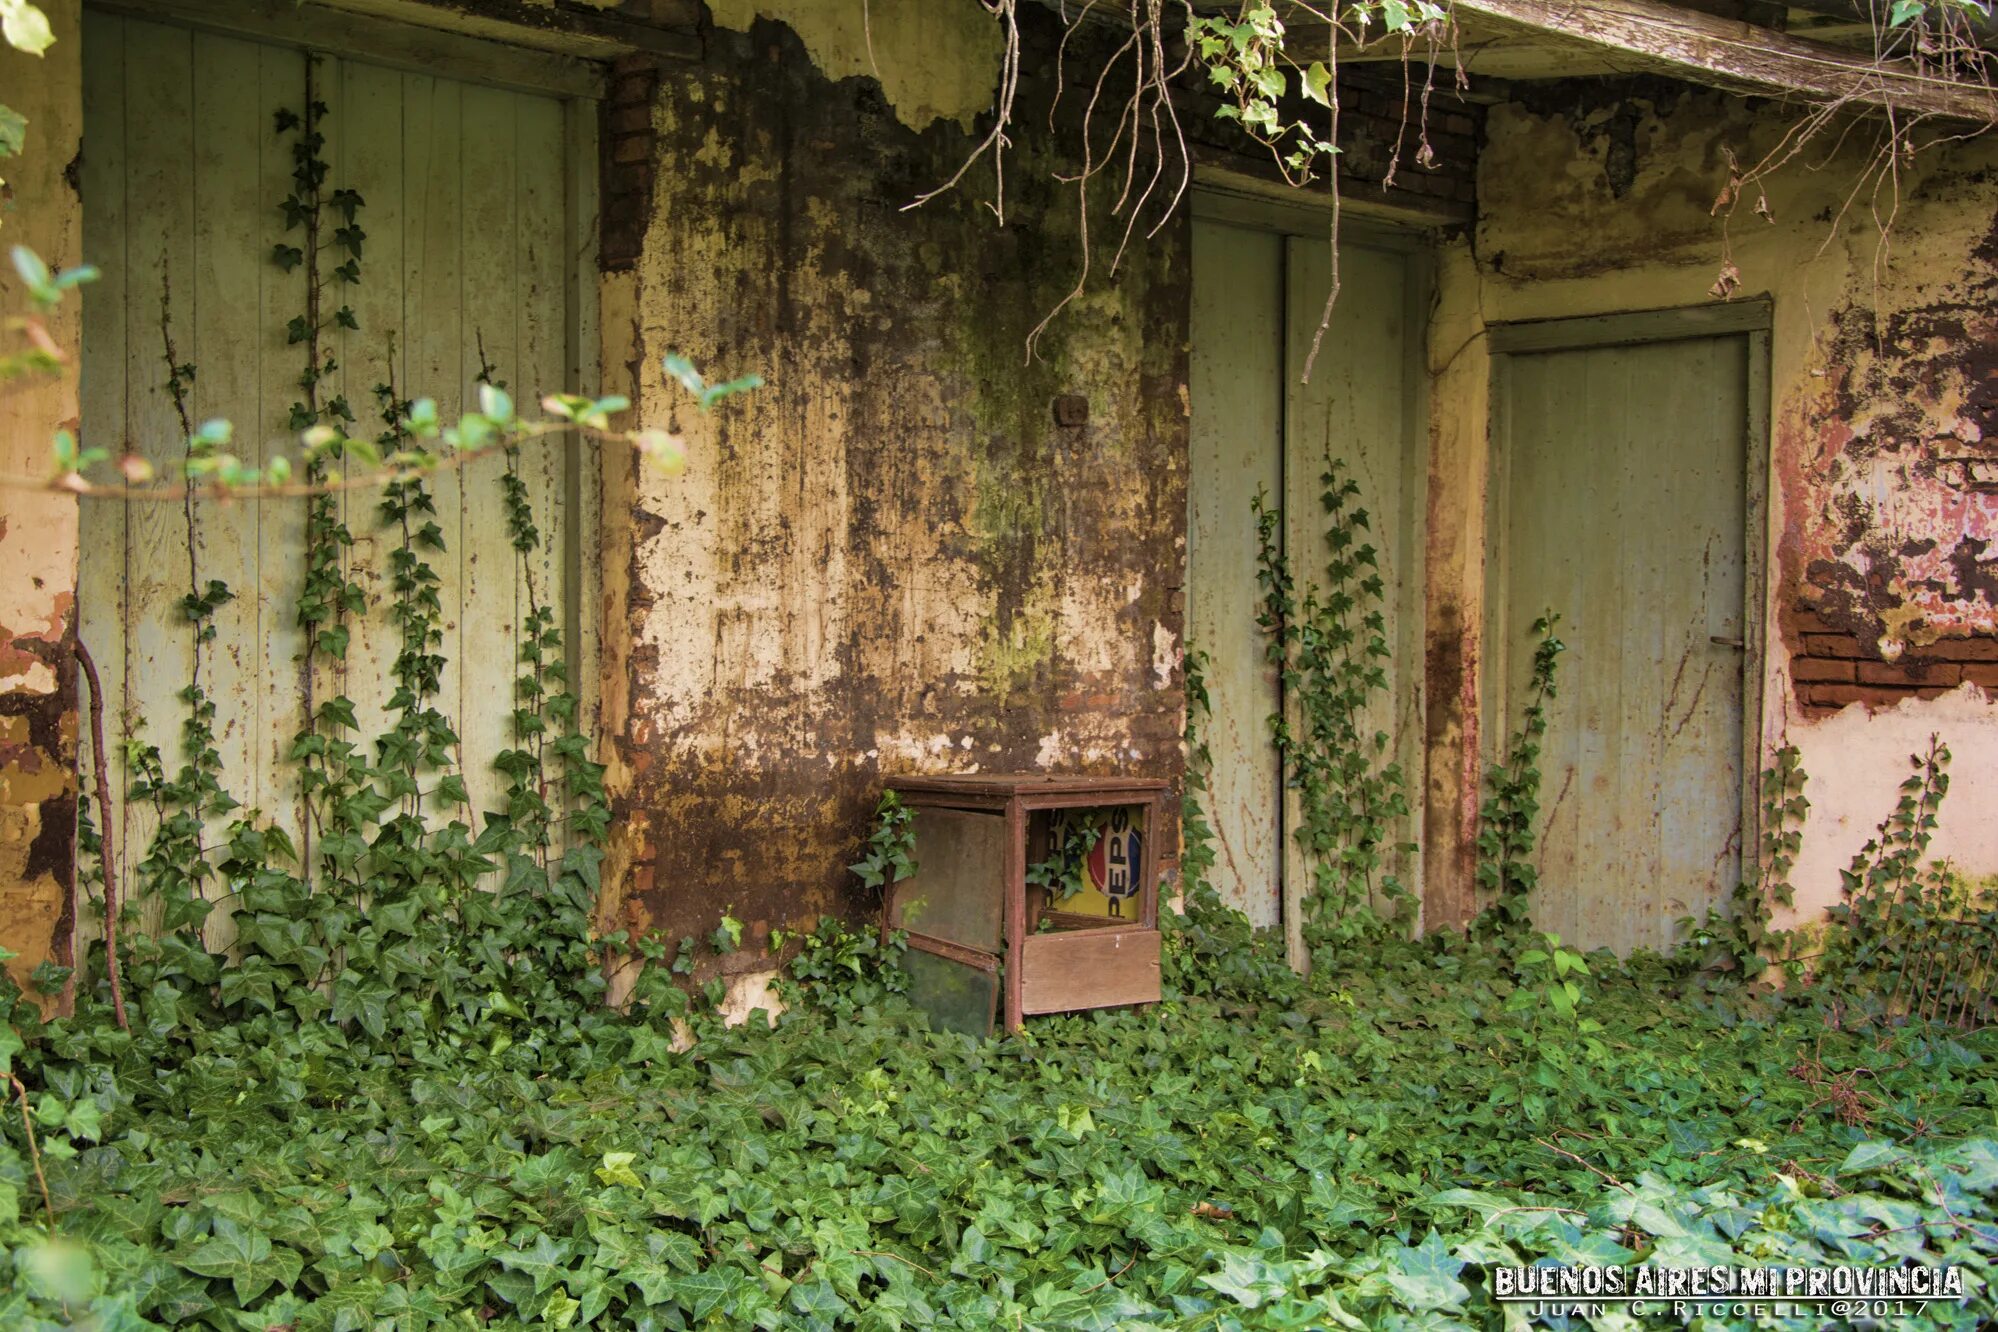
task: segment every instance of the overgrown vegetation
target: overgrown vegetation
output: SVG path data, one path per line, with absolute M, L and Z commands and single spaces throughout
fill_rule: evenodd
M 1459 936 L 1407 941 L 1395 865 L 1406 801 L 1388 730 L 1366 722 L 1387 684 L 1382 590 L 1351 481 L 1326 475 L 1327 582 L 1298 592 L 1265 518 L 1266 629 L 1303 721 L 1275 736 L 1304 801 L 1317 969 L 1306 982 L 1210 886 L 1198 658 L 1190 662 L 1185 911 L 1167 919 L 1169 1001 L 1155 1010 L 1042 1020 L 1005 1043 L 933 1034 L 899 999 L 898 940 L 827 921 L 787 947 L 783 1018 L 727 1031 L 714 1016 L 720 987 L 683 988 L 696 951 L 738 949 L 743 927 L 728 912 L 705 944 L 591 933 L 608 806 L 576 724 L 561 635 L 526 570 L 541 536 L 511 452 L 529 439 L 496 366 L 481 373 L 480 410 L 449 431 L 393 382 L 376 388 L 381 433 L 350 439 L 351 408 L 318 398 L 327 322 L 317 276 L 297 322 L 309 542 L 300 620 L 329 682 L 359 615 L 347 522 L 324 499 L 343 463 L 378 472 L 399 649 L 388 729 L 365 737 L 349 699 L 316 694 L 294 748 L 308 820 L 298 842 L 231 796 L 198 666 L 230 590 L 190 560 L 184 612 L 196 649 L 176 768 L 146 744 L 125 754 L 159 829 L 138 861 L 140 901 L 118 905 L 99 828 L 83 825 L 109 925 L 125 914 L 131 965 L 121 980 L 108 942 L 39 980 L 69 990 L 75 1014 L 48 1024 L 11 989 L 0 995 L 0 1068 L 22 1114 L 0 1130 L 0 1323 L 8 1327 L 410 1328 L 1450 1327 L 1500 1324 L 1490 1272 L 1520 1263 L 1956 1264 L 1971 1298 L 1922 1311 L 1937 1326 L 1989 1323 L 1998 1216 L 1992 1038 L 1978 1030 L 1996 934 L 1984 899 L 1925 857 L 1947 783 L 1947 750 L 1918 755 L 1902 803 L 1848 875 L 1845 942 L 1823 968 L 1883 997 L 1869 1027 L 1816 996 L 1699 984 L 1681 960 L 1615 961 L 1526 936 L 1539 741 L 1559 643 L 1544 620 L 1528 717 L 1486 805 L 1501 948 Z M 510 747 L 468 756 L 436 702 L 442 658 L 428 475 L 438 446 L 461 458 L 495 450 L 525 596 Z M 273 260 L 316 263 L 322 221 L 347 253 L 333 280 L 358 280 L 360 198 L 327 190 L 309 88 L 304 113 L 278 122 L 299 149 L 292 217 L 307 239 Z M 1792 755 L 1779 769 L 1754 913 L 1724 944 L 1757 955 L 1795 855 L 1803 780 Z M 227 427 L 183 421 L 185 478 L 282 494 L 293 480 L 231 460 Z M 881 887 L 913 870 L 909 812 L 888 796 L 856 874 Z M 464 766 L 491 760 L 507 778 L 503 808 L 472 817 Z M 553 399 L 550 413 L 606 431 L 613 400 Z M 625 1010 L 605 1006 L 607 967 L 646 958 Z M 667 367 L 705 405 L 743 385 L 709 385 L 683 363 Z M 162 352 L 175 401 L 196 372 L 167 343 Z
M 543 985 L 520 1018 L 497 1007 L 436 1003 L 375 1035 L 360 1023 L 160 1012 L 126 1036 L 96 1013 L 45 1028 L 20 1008 L 7 1013 L 11 1065 L 31 1091 L 56 1239 L 41 1246 L 44 1203 L 16 1124 L 0 1157 L 0 1318 L 7 1326 L 404 1327 L 1428 1327 L 1496 1325 L 1490 1270 L 1539 1258 L 1595 1263 L 1957 1263 L 1972 1301 L 1928 1307 L 1926 1325 L 1971 1327 L 1994 1315 L 1987 1278 L 1998 1249 L 1998 1148 L 1984 1138 L 1996 1108 L 1990 1036 L 1915 1025 L 1892 1036 L 1837 1029 L 1811 1005 L 1743 992 L 1678 998 L 1656 965 L 1583 977 L 1594 1034 L 1582 1035 L 1535 1003 L 1494 952 L 1463 941 L 1385 942 L 1360 966 L 1273 996 L 1245 987 L 1224 1002 L 1181 994 L 1157 1010 L 1038 1021 L 1019 1039 L 988 1044 L 932 1034 L 894 998 L 874 940 L 827 941 L 793 962 L 795 1007 L 772 1028 L 724 1029 L 693 1008 L 694 1048 L 674 1053 L 659 990 L 627 1017 L 602 1008 L 581 939 L 541 957 L 539 940 L 565 938 L 560 918 L 519 930 L 503 907 L 472 948 L 529 953 Z
M 1408 836 L 1409 807 L 1404 774 L 1395 756 L 1384 585 L 1375 548 L 1367 541 L 1370 513 L 1357 503 L 1360 486 L 1332 459 L 1320 479 L 1325 559 L 1322 584 L 1308 578 L 1300 589 L 1291 567 L 1282 513 L 1260 492 L 1253 502 L 1259 540 L 1258 580 L 1263 599 L 1258 619 L 1286 706 L 1268 722 L 1288 787 L 1296 791 L 1297 824 L 1293 835 L 1312 876 L 1305 895 L 1305 941 L 1314 954 L 1389 930 L 1404 930 L 1413 920 L 1413 902 L 1399 870 L 1417 850 Z
M 1478 829 L 1476 883 L 1488 895 L 1486 923 L 1500 933 L 1516 934 L 1530 925 L 1532 893 L 1537 884 L 1537 871 L 1530 858 L 1537 835 L 1541 779 L 1540 754 L 1547 728 L 1547 703 L 1556 696 L 1558 661 L 1566 646 L 1555 634 L 1559 615 L 1549 610 L 1534 621 L 1531 630 L 1535 641 L 1519 729 L 1510 735 L 1499 762 L 1488 770 Z

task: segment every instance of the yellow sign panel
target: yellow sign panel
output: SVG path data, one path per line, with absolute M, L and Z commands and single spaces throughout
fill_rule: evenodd
M 1103 818 L 1101 834 L 1084 860 L 1084 886 L 1078 891 L 1052 904 L 1060 912 L 1134 921 L 1141 915 L 1140 895 L 1143 858 L 1143 807 L 1116 806 L 1104 811 L 1056 810 L 1050 814 L 1051 841 L 1058 846 L 1071 820 Z

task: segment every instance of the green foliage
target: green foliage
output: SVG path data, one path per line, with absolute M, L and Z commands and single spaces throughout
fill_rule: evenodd
M 695 366 L 685 357 L 676 353 L 669 353 L 662 359 L 665 372 L 695 398 L 697 404 L 703 411 L 730 397 L 763 386 L 761 375 L 751 374 L 717 384 L 709 384 Z
M 1047 857 L 1027 865 L 1024 877 L 1026 884 L 1046 889 L 1051 902 L 1058 905 L 1089 887 L 1087 859 L 1100 840 L 1108 823 L 1109 811 L 1098 809 L 1066 810 Z
M 402 1008 L 380 1029 L 272 1022 L 253 1004 L 218 1022 L 152 1022 L 122 1037 L 97 1013 L 51 1026 L 8 1012 L 38 1124 L 62 1243 L 45 1245 L 17 1116 L 0 1132 L 0 1325 L 35 1330 L 95 1315 L 103 1326 L 621 1328 L 1369 1327 L 1498 1326 L 1490 1268 L 1538 1261 L 1708 1263 L 1951 1262 L 1964 1267 L 1971 1301 L 1929 1309 L 1930 1325 L 1976 1327 L 1996 1313 L 1988 1277 L 1998 1253 L 1998 1147 L 1985 1138 L 1998 1103 L 1994 1036 L 1912 1028 L 1882 1038 L 1838 1030 L 1809 1005 L 1739 995 L 1674 999 L 1662 974 L 1595 970 L 1587 1008 L 1602 1032 L 1559 1040 L 1538 1011 L 1512 1011 L 1521 980 L 1496 952 L 1467 943 L 1386 941 L 1359 969 L 1319 975 L 1288 1004 L 1228 1005 L 1184 997 L 1153 1010 L 1036 1020 L 1023 1044 L 934 1035 L 886 990 L 878 941 L 824 926 L 788 967 L 799 1002 L 771 1028 L 721 1029 L 692 1012 L 698 1043 L 677 1053 L 664 1010 L 610 1013 L 578 986 L 516 1018 L 501 1006 Z M 505 924 L 472 947 L 533 946 Z M 1856 1103 L 1826 1099 L 1842 1084 L 1865 1090 Z
M 1843 895 L 1829 912 L 1835 927 L 1818 975 L 1830 1001 L 1879 1016 L 1964 1023 L 1985 1021 L 1998 980 L 1998 907 L 1989 886 L 1972 883 L 1946 863 L 1930 862 L 1927 856 L 1950 785 L 1950 750 L 1934 735 L 1924 752 L 1909 755 L 1910 773 L 1901 784 L 1898 803 L 1842 874 Z
M 796 945 L 776 988 L 787 1007 L 821 1012 L 840 1019 L 854 1020 L 874 1010 L 907 987 L 899 962 L 906 949 L 906 934 L 897 930 L 884 937 L 877 929 L 852 929 L 836 917 L 822 916 L 815 930 L 794 935 L 780 930 L 770 936 L 773 951 Z
M 884 789 L 876 805 L 873 825 L 861 859 L 848 867 L 867 887 L 881 890 L 914 874 L 917 868 L 913 827 L 914 811 L 903 803 L 894 789 Z
M 1394 866 L 1415 856 L 1415 844 L 1397 838 L 1410 816 L 1404 773 L 1394 758 L 1393 736 L 1369 716 L 1390 706 L 1389 657 L 1383 583 L 1376 552 L 1365 537 L 1371 525 L 1368 511 L 1356 504 L 1360 487 L 1334 459 L 1321 477 L 1326 556 L 1323 585 L 1296 586 L 1285 547 L 1282 516 L 1260 492 L 1253 503 L 1259 538 L 1258 577 L 1264 600 L 1259 617 L 1269 659 L 1277 668 L 1286 708 L 1268 723 L 1289 787 L 1298 791 L 1296 838 L 1312 874 L 1306 901 L 1305 937 L 1314 954 L 1407 926 L 1414 905 Z
M 1288 964 L 1279 933 L 1255 929 L 1241 912 L 1226 907 L 1206 875 L 1215 862 L 1214 835 L 1202 808 L 1213 761 L 1202 728 L 1211 715 L 1211 698 L 1204 682 L 1207 656 L 1189 645 L 1183 666 L 1187 707 L 1183 738 L 1187 760 L 1181 803 L 1181 902 L 1178 911 L 1162 904 L 1160 924 L 1163 935 L 1162 981 L 1167 994 L 1221 998 L 1234 1002 L 1291 1001 L 1301 992 L 1302 982 Z
M 1213 85 L 1227 98 L 1216 114 L 1236 122 L 1271 149 L 1292 185 L 1306 184 L 1339 153 L 1328 121 L 1299 114 L 1297 104 L 1283 105 L 1293 94 L 1337 114 L 1336 54 L 1321 47 L 1310 54 L 1325 58 L 1304 60 L 1286 48 L 1287 29 L 1273 0 L 1245 0 L 1233 14 L 1194 15 L 1187 24 L 1187 40 Z M 1335 8 L 1342 35 L 1363 42 L 1376 24 L 1389 35 L 1412 36 L 1422 30 L 1438 31 L 1450 23 L 1449 5 L 1428 0 L 1358 0 Z
M 1523 950 L 1515 960 L 1514 967 L 1520 984 L 1508 1002 L 1509 1011 L 1528 1011 L 1543 1007 L 1564 1020 L 1573 1020 L 1585 996 L 1579 979 L 1590 975 L 1586 961 L 1581 954 L 1562 946 L 1559 934 L 1547 933 L 1540 936 L 1543 945 Z
M 1770 952 L 1791 952 L 1795 941 L 1791 932 L 1771 930 L 1774 907 L 1794 904 L 1794 888 L 1789 879 L 1802 846 L 1803 829 L 1811 805 L 1804 793 L 1808 781 L 1797 747 L 1787 744 L 1776 751 L 1774 765 L 1762 772 L 1760 853 L 1758 867 L 1735 887 L 1726 912 L 1709 910 L 1702 922 L 1688 916 L 1679 922 L 1683 933 L 1679 959 L 1686 965 L 1731 968 L 1745 978 L 1756 978 L 1770 965 Z M 1800 964 L 1786 958 L 1785 969 L 1795 977 Z
M 1536 641 L 1521 728 L 1510 737 L 1501 762 L 1487 770 L 1487 794 L 1481 806 L 1477 843 L 1476 884 L 1491 896 L 1483 916 L 1488 930 L 1511 936 L 1531 926 L 1531 896 L 1537 883 L 1537 871 L 1529 860 L 1535 843 L 1541 776 L 1538 761 L 1547 727 L 1546 703 L 1555 697 L 1558 658 L 1566 647 L 1554 633 L 1560 617 L 1550 611 L 1536 620 L 1531 628 Z

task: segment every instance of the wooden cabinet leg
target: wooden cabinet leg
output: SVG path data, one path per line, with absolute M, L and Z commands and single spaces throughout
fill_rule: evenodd
M 1019 1031 L 1023 1023 L 1023 971 L 1026 931 L 1026 817 L 1022 802 L 1016 797 L 1008 801 L 1005 815 L 1007 823 L 1003 888 L 1004 895 L 1005 963 L 1004 987 L 1005 997 L 1005 1029 L 1009 1032 Z

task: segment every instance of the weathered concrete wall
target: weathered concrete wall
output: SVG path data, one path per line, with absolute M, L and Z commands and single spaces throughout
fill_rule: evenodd
M 766 931 L 857 906 L 847 874 L 884 773 L 1033 767 L 1175 775 L 1180 762 L 1179 656 L 1185 479 L 1184 220 L 1132 252 L 1114 280 L 1100 251 L 1091 289 L 1052 325 L 1031 362 L 1025 337 L 1076 280 L 1082 251 L 1071 194 L 1051 179 L 1046 134 L 1021 132 L 1007 168 L 1008 225 L 994 222 L 989 167 L 974 168 L 958 191 L 904 213 L 914 195 L 952 175 L 976 141 L 958 118 L 993 97 L 998 49 L 969 30 L 926 51 L 920 79 L 888 67 L 913 56 L 876 30 L 873 62 L 856 23 L 827 21 L 821 5 L 722 4 L 724 20 L 796 19 L 710 33 L 705 64 L 664 78 L 653 113 L 654 204 L 637 268 L 606 287 L 606 365 L 636 365 L 639 417 L 686 434 L 690 463 L 684 476 L 612 480 L 609 609 L 625 618 L 606 706 L 616 732 L 622 894 L 605 903 L 606 924 L 701 934 L 730 906 L 756 942 Z M 758 370 L 770 386 L 705 418 L 663 380 L 659 357 L 677 349 L 719 375 Z M 1022 84 L 1018 123 L 1045 126 L 1047 86 Z M 1086 400 L 1086 424 L 1057 425 L 1056 398 Z M 1052 26 L 1035 13 L 1027 39 L 1051 57 Z M 964 21 L 990 26 L 978 6 L 963 5 Z
M 77 699 L 73 656 L 78 513 L 72 497 L 0 488 L 0 945 L 21 955 L 11 968 L 20 980 L 45 956 L 66 960 L 68 933 L 64 907 L 75 866 Z M 7 189 L 0 201 L 0 246 L 27 245 L 58 268 L 81 263 L 81 213 L 67 169 L 77 155 L 81 125 L 79 6 L 74 0 L 54 0 L 41 6 L 50 18 L 58 41 L 39 59 L 0 45 L 0 98 L 30 122 L 23 155 L 0 162 Z M 46 475 L 53 432 L 76 419 L 77 303 L 73 298 L 45 324 L 70 361 L 63 374 L 14 381 L 0 392 L 0 474 L 34 477 Z M 0 266 L 0 316 L 27 314 L 28 300 L 10 262 Z M 9 332 L 7 353 L 26 349 L 20 334 Z
M 1740 292 L 1773 297 L 1771 489 L 1762 737 L 1766 751 L 1788 741 L 1800 746 L 1814 807 L 1797 876 L 1799 915 L 1814 915 L 1837 895 L 1838 870 L 1893 805 L 1908 755 L 1940 730 L 1966 774 L 1998 761 L 1998 721 L 1982 690 L 1998 686 L 1998 592 L 1988 569 L 1998 463 L 1987 444 L 1998 380 L 1991 347 L 1998 282 L 1998 142 L 1936 147 L 1901 167 L 1898 182 L 1862 178 L 1874 132 L 1863 127 L 1833 156 L 1829 136 L 1766 183 L 1766 217 L 1753 187 L 1727 220 L 1714 214 L 1733 162 L 1760 161 L 1796 114 L 1720 94 L 1668 86 L 1569 84 L 1491 112 L 1479 172 L 1480 226 L 1442 262 L 1442 300 L 1431 338 L 1438 397 L 1432 459 L 1432 538 L 1430 600 L 1432 702 L 1428 824 L 1432 906 L 1468 907 L 1467 816 L 1475 810 L 1479 648 L 1484 628 L 1482 539 L 1490 356 L 1482 331 L 1488 322 L 1702 304 L 1726 263 L 1739 269 Z M 1974 873 L 1998 872 L 1998 822 L 1971 808 L 1974 788 L 1961 784 L 1935 849 Z

